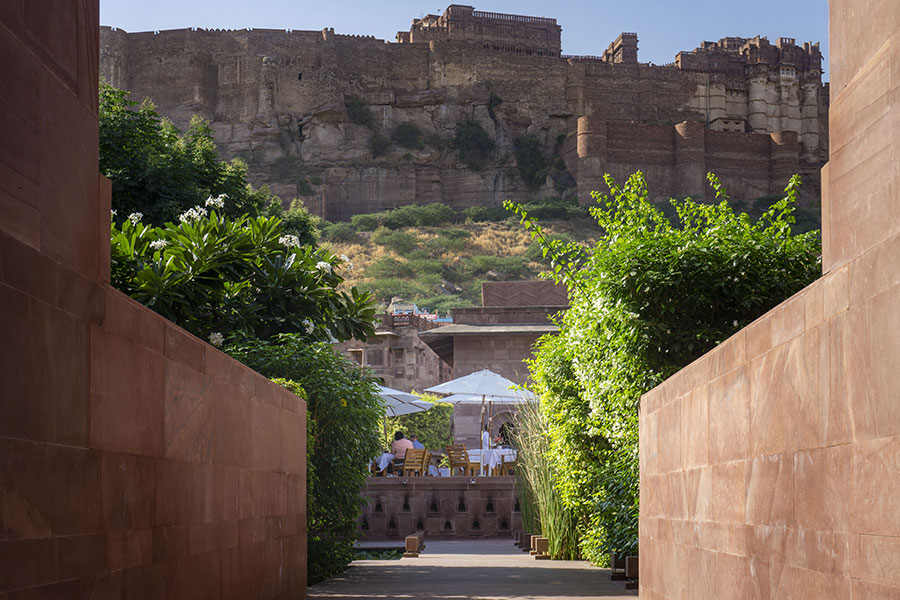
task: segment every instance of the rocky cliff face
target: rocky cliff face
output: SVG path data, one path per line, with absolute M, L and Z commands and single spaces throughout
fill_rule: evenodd
M 523 201 L 532 197 L 576 193 L 576 179 L 595 180 L 598 174 L 585 172 L 587 162 L 577 160 L 575 140 L 578 116 L 587 115 L 620 123 L 655 124 L 669 127 L 681 121 L 704 121 L 708 117 L 696 100 L 706 82 L 701 75 L 673 68 L 521 55 L 488 50 L 478 43 L 462 41 L 392 44 L 366 37 L 336 36 L 332 30 L 309 32 L 258 30 L 223 31 L 185 30 L 132 34 L 107 28 L 101 34 L 101 73 L 112 84 L 153 100 L 162 113 L 184 128 L 194 113 L 210 120 L 223 155 L 241 157 L 249 163 L 254 184 L 266 184 L 285 201 L 299 196 L 311 211 L 333 220 L 412 203 L 442 202 L 458 209 L 479 205 L 495 205 L 508 198 Z M 493 142 L 493 149 L 483 167 L 475 171 L 464 164 L 452 142 L 458 127 L 465 121 L 476 121 Z M 545 180 L 524 184 L 516 168 L 514 140 L 523 135 L 533 136 L 550 164 Z M 761 161 L 759 175 L 765 182 L 745 191 L 739 177 L 728 185 L 736 198 L 770 187 L 768 162 Z M 386 143 L 403 123 L 419 132 L 421 138 L 406 146 Z M 613 157 L 625 170 L 641 170 L 641 147 L 638 141 L 625 158 Z M 664 197 L 673 193 L 664 176 L 653 191 Z M 817 159 L 822 148 L 797 150 Z

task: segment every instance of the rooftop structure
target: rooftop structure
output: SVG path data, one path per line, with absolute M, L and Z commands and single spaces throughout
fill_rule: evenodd
M 450 5 L 441 16 L 430 14 L 420 19 L 414 19 L 409 32 L 399 31 L 396 37 L 397 43 L 409 43 L 448 40 L 471 40 L 481 42 L 486 49 L 499 50 L 528 55 L 559 57 L 561 52 L 561 27 L 551 18 L 477 11 L 472 6 L 460 5 Z

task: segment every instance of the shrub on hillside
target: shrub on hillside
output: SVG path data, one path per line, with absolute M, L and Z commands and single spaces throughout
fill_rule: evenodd
M 381 257 L 371 264 L 366 271 L 366 276 L 376 279 L 398 278 L 405 279 L 412 277 L 413 273 L 407 263 L 390 257 Z
M 369 148 L 373 157 L 377 158 L 386 155 L 391 145 L 390 139 L 380 135 L 373 135 L 369 142 Z
M 475 222 L 500 222 L 505 220 L 511 215 L 501 206 L 475 206 L 464 209 L 463 214 L 466 219 Z
M 344 104 L 349 118 L 352 123 L 372 128 L 374 122 L 374 118 L 370 108 L 362 99 L 354 95 L 347 95 L 344 99 Z
M 415 249 L 419 244 L 418 239 L 414 234 L 402 231 L 394 231 L 382 226 L 377 229 L 371 236 L 371 241 L 376 244 L 383 246 L 399 254 L 405 254 Z
M 474 171 L 480 171 L 491 157 L 495 146 L 494 142 L 478 121 L 470 119 L 459 124 L 453 141 L 454 146 L 459 153 L 460 161 Z
M 423 136 L 421 130 L 414 123 L 404 122 L 397 125 L 390 137 L 394 143 L 408 149 L 413 149 L 418 147 L 423 140 Z
M 518 172 L 521 179 L 530 189 L 537 189 L 545 183 L 548 172 L 547 162 L 542 152 L 540 141 L 534 135 L 524 135 L 517 137 L 513 140 Z
M 497 273 L 500 278 L 506 280 L 514 280 L 530 278 L 537 275 L 524 256 L 476 255 L 465 261 L 464 272 L 473 277 L 480 277 L 491 271 Z
M 331 223 L 325 222 L 321 227 L 321 236 L 324 241 L 349 243 L 358 241 L 359 237 L 355 229 L 352 224 L 344 222 Z

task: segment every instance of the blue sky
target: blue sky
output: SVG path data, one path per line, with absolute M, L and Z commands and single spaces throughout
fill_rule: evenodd
M 600 54 L 621 31 L 633 31 L 639 34 L 639 60 L 660 64 L 672 61 L 677 51 L 694 49 L 702 40 L 717 40 L 722 37 L 764 35 L 773 41 L 780 37 L 794 37 L 798 42 L 819 41 L 827 59 L 828 13 L 827 0 L 755 0 L 749 3 L 725 0 L 602 0 L 552 3 L 529 0 L 492 0 L 473 4 L 479 10 L 554 17 L 562 28 L 563 52 L 567 54 Z M 412 19 L 428 13 L 441 13 L 446 6 L 435 0 L 376 2 L 349 1 L 313 2 L 289 0 L 158 0 L 143 2 L 132 0 L 100 0 L 101 24 L 116 26 L 129 31 L 140 31 L 189 27 L 222 28 L 241 28 L 245 27 L 310 30 L 333 27 L 338 34 L 363 34 L 393 41 L 398 30 L 408 30 Z

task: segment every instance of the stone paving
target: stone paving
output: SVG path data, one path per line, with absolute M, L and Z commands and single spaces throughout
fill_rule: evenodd
M 638 596 L 636 591 L 624 589 L 624 583 L 609 580 L 609 570 L 593 567 L 582 561 L 538 561 L 515 546 L 511 539 L 495 540 L 447 541 L 426 541 L 426 551 L 418 557 L 395 560 L 363 560 L 354 562 L 349 569 L 340 575 L 308 588 L 307 597 L 313 599 L 347 600 L 408 598 L 416 600 L 513 599 L 548 599 L 575 600 L 595 598 L 622 599 Z

